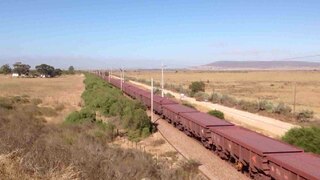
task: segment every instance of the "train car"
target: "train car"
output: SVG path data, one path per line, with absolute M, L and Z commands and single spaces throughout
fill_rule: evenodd
M 162 113 L 163 115 L 163 106 L 168 105 L 170 105 L 179 104 L 179 103 L 171 99 L 164 97 L 162 98 L 161 96 L 159 100 L 158 98 L 155 102 L 154 100 L 154 109 L 156 113 L 161 115 Z
M 193 112 L 191 113 L 182 113 L 180 116 L 180 120 L 182 125 L 180 130 L 184 131 L 187 135 L 192 136 L 193 136 L 201 141 L 205 147 L 210 148 L 211 143 L 212 145 L 210 127 L 220 127 L 233 126 L 235 125 L 231 123 L 208 114 L 201 112 Z
M 179 103 L 166 97 L 162 97 L 158 95 L 153 95 L 153 107 L 154 112 L 158 114 L 162 114 L 163 112 L 163 105 L 176 104 L 178 104 Z M 145 105 L 149 108 L 151 107 L 151 92 L 148 92 L 143 95 L 142 99 Z
M 302 153 L 296 154 L 288 153 L 290 154 L 284 153 L 286 154 L 273 154 L 267 155 L 267 158 L 269 162 L 270 174 L 270 176 L 274 179 L 278 179 L 299 180 L 319 180 L 320 178 L 320 157 L 316 155 L 308 153 Z
M 219 127 L 210 127 L 211 137 L 215 152 L 222 158 L 236 163 L 238 170 L 248 171 L 251 176 L 257 179 L 261 178 L 265 178 L 269 176 L 269 170 L 268 161 L 266 156 L 271 154 L 288 153 L 293 153 L 298 154 L 303 152 L 303 150 L 290 145 L 257 133 L 247 129 L 241 127 L 235 126 L 221 128 Z
M 163 105 L 163 116 L 168 122 L 173 124 L 175 126 L 180 129 L 180 125 L 181 127 L 182 125 L 180 121 L 180 118 L 179 118 L 182 113 L 187 113 L 200 112 L 195 109 L 188 107 L 185 106 L 180 104 L 171 104 L 167 105 Z

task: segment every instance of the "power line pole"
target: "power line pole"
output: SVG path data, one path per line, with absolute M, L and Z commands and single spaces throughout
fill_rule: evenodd
M 120 69 L 120 79 L 121 91 L 123 90 L 123 86 L 122 75 L 122 69 Z
M 161 71 L 161 96 L 164 97 L 164 69 L 163 71 L 164 67 L 163 63 L 162 62 Z
M 110 81 L 111 73 L 109 69 L 108 74 L 108 81 L 110 84 Z
M 151 115 L 150 113 L 151 117 L 151 122 L 153 122 L 153 78 L 151 78 L 151 100 L 150 104 L 151 102 L 151 107 L 150 111 Z
M 296 108 L 296 81 L 294 84 L 294 91 L 293 104 L 293 114 L 295 114 Z

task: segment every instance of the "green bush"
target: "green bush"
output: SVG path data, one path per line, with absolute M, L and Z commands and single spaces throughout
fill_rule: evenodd
M 300 128 L 294 128 L 288 131 L 282 138 L 284 141 L 290 144 L 298 146 L 304 149 L 305 151 L 320 154 L 320 128 L 318 127 L 304 127 Z
M 191 90 L 192 95 L 193 95 L 198 92 L 200 91 L 204 92 L 205 90 L 205 83 L 201 81 L 194 81 L 196 82 L 192 82 L 189 86 L 190 91 Z
M 207 113 L 218 118 L 223 119 L 224 119 L 224 113 L 218 110 L 211 110 Z
M 95 112 L 98 111 L 102 114 L 106 116 L 119 116 L 119 124 L 128 131 L 130 139 L 137 139 L 148 136 L 152 131 L 152 125 L 150 120 L 145 111 L 146 107 L 139 102 L 128 98 L 124 96 L 121 91 L 108 84 L 103 80 L 96 76 L 91 74 L 86 74 L 86 79 L 84 80 L 85 86 L 85 90 L 82 95 L 83 101 L 84 99 L 85 108 L 79 112 L 75 112 L 69 115 L 66 120 L 68 122 L 81 122 L 89 120 L 95 121 Z
M 88 121 L 90 121 L 92 122 L 96 120 L 96 116 L 95 112 L 87 108 L 84 108 L 79 111 L 72 112 L 70 115 L 68 115 L 65 121 L 67 123 L 80 123 Z

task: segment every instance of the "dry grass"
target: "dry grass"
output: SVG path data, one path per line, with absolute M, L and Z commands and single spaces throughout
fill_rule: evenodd
M 35 104 L 39 104 L 46 107 L 51 107 L 59 112 L 57 116 L 51 117 L 46 118 L 47 122 L 58 123 L 62 122 L 67 115 L 71 112 L 80 109 L 79 104 L 81 104 L 81 94 L 84 90 L 84 83 L 83 85 L 84 75 L 73 75 L 63 76 L 56 78 L 50 78 L 46 79 L 40 78 L 14 78 L 7 76 L 0 75 L 0 97 L 15 96 L 28 96 L 32 98 Z
M 297 111 L 307 109 L 313 110 L 318 118 L 320 118 L 320 71 L 236 71 L 218 72 L 177 70 L 179 71 L 165 71 L 165 79 L 166 83 L 180 85 L 187 87 L 193 81 L 204 81 L 206 84 L 206 91 L 210 93 L 214 91 L 220 93 L 230 95 L 239 99 L 252 100 L 265 99 L 277 103 L 281 101 L 289 105 L 293 105 L 293 92 L 295 82 L 297 89 L 297 105 L 296 107 Z M 139 79 L 150 79 L 152 76 L 156 81 L 160 82 L 160 78 L 161 74 L 160 71 L 133 71 L 127 72 L 127 76 L 135 77 Z

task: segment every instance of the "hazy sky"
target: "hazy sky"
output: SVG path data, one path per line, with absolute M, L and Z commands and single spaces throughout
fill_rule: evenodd
M 0 64 L 7 63 L 11 64 L 18 60 L 33 65 L 46 62 L 59 67 L 65 67 L 71 65 L 79 68 L 116 67 L 140 67 L 147 68 L 158 67 L 162 61 L 170 67 L 198 65 L 220 60 L 275 60 L 290 57 L 320 54 L 320 1 L 294 0 L 273 0 L 207 1 L 197 0 L 193 1 L 155 0 L 142 1 L 134 0 L 129 1 L 57 0 L 0 0 Z M 316 61 L 320 58 L 314 58 L 310 60 Z

